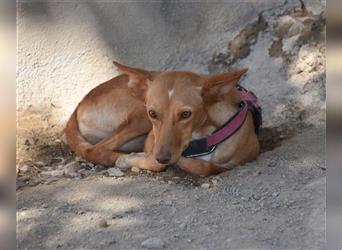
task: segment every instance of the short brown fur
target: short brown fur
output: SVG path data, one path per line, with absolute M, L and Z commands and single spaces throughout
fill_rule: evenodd
M 240 99 L 236 92 L 234 87 L 247 69 L 215 75 L 201 75 L 190 72 L 177 71 L 157 72 L 134 68 L 113 62 L 124 74 L 98 86 L 88 93 L 79 104 L 68 121 L 65 131 L 68 144 L 79 155 L 92 162 L 107 165 L 117 165 L 121 167 L 130 167 L 134 166 L 153 171 L 163 171 L 167 165 L 176 165 L 193 175 L 206 176 L 219 173 L 236 166 L 256 159 L 259 153 L 259 144 L 255 132 L 252 115 L 248 113 L 247 119 L 240 129 L 229 139 L 221 143 L 209 158 L 187 158 L 180 156 L 194 135 L 204 137 L 228 120 L 237 110 Z M 144 150 L 144 155 L 131 153 Z

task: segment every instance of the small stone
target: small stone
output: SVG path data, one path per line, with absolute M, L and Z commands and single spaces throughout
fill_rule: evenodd
M 63 176 L 64 172 L 63 170 L 54 170 L 50 172 L 50 175 L 54 177 L 59 177 Z
M 75 161 L 82 162 L 85 160 L 81 157 L 80 156 L 76 156 L 75 159 Z
M 68 176 L 73 178 L 77 178 L 81 177 L 81 174 L 80 173 L 72 172 L 73 173 L 69 173 Z
M 101 228 L 105 228 L 109 227 L 109 225 L 105 219 L 100 219 L 98 222 L 98 226 Z
M 107 171 L 109 176 L 114 177 L 119 177 L 124 176 L 124 173 L 118 168 L 109 168 Z
M 276 167 L 277 165 L 277 161 L 273 160 L 272 160 L 268 162 L 268 167 Z
M 87 165 L 92 168 L 95 166 L 93 163 L 89 162 L 87 162 Z
M 26 164 L 23 165 L 19 167 L 20 172 L 25 173 L 27 173 L 30 169 L 30 167 Z
M 131 170 L 132 172 L 139 173 L 140 171 L 140 169 L 136 167 L 132 167 Z
M 105 169 L 105 167 L 101 165 L 97 165 L 94 167 L 95 171 L 95 172 L 99 172 Z
M 69 163 L 64 166 L 64 174 L 67 175 L 72 175 L 72 174 L 77 172 L 81 167 L 79 163 L 80 162 L 74 161 L 73 161 Z
M 272 195 L 272 197 L 276 197 L 279 196 L 280 193 L 278 192 L 273 192 Z
M 217 185 L 218 184 L 218 180 L 214 179 L 213 178 L 212 183 L 213 185 Z
M 35 161 L 35 165 L 38 167 L 42 167 L 45 166 L 45 163 L 41 161 L 37 161 L 36 163 Z
M 168 200 L 164 203 L 167 205 L 172 205 L 172 201 L 170 200 Z
M 184 223 L 179 224 L 179 228 L 182 230 L 184 230 L 186 228 L 187 224 L 183 222 Z
M 254 200 L 260 200 L 261 198 L 261 196 L 257 194 L 253 194 L 252 197 Z
M 259 170 L 253 173 L 254 178 L 255 177 L 261 175 L 262 172 Z
M 238 200 L 233 200 L 231 203 L 231 204 L 236 205 L 240 203 Z
M 176 183 L 170 180 L 167 182 L 169 185 L 172 185 Z
M 210 183 L 203 183 L 201 186 L 201 187 L 206 189 L 210 188 Z
M 152 249 L 160 249 L 164 248 L 165 244 L 161 239 L 154 237 L 152 238 L 150 238 L 142 242 L 141 245 L 143 248 Z

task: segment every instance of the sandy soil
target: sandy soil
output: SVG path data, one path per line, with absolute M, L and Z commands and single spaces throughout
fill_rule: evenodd
M 200 179 L 194 179 L 172 169 L 158 174 L 145 173 L 139 174 L 133 173 L 120 177 L 106 177 L 100 172 L 82 179 L 72 178 L 62 178 L 57 181 L 20 189 L 17 193 L 17 248 L 22 249 L 138 249 L 146 247 L 177 249 L 324 249 L 325 239 L 325 130 L 321 128 L 309 128 L 273 150 L 263 153 L 257 161 L 217 176 Z

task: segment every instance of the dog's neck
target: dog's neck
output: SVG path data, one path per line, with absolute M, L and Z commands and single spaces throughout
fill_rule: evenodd
M 234 116 L 239 109 L 238 104 L 241 100 L 237 94 L 233 91 L 221 97 L 218 101 L 211 104 L 206 107 L 206 113 L 207 117 L 203 124 L 197 128 L 193 132 L 193 137 L 206 136 L 210 134 L 216 129 L 220 127 L 226 123 L 230 118 Z

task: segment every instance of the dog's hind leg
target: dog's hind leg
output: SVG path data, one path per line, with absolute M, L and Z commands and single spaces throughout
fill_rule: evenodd
M 151 128 L 150 122 L 146 119 L 142 119 L 141 117 L 135 117 L 132 119 L 128 119 L 128 121 L 122 124 L 116 129 L 108 136 L 96 144 L 91 147 L 86 148 L 81 154 L 84 158 L 94 163 L 106 165 L 113 165 L 118 157 L 127 153 L 120 151 L 120 147 L 131 140 L 137 137 L 148 133 Z M 143 150 L 143 148 L 140 149 Z
M 219 167 L 210 162 L 201 160 L 193 159 L 189 158 L 181 157 L 177 164 L 179 168 L 193 175 L 204 177 L 215 174 L 218 174 L 225 171 L 227 169 L 221 168 Z

